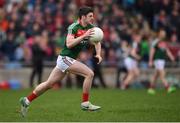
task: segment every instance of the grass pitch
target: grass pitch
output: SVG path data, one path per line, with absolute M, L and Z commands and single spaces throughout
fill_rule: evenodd
M 155 121 L 169 121 L 167 122 L 174 121 L 180 121 L 180 90 L 178 90 L 174 93 L 168 95 L 165 90 L 158 90 L 156 95 L 148 95 L 146 90 L 131 90 L 123 91 L 115 89 L 93 89 L 91 92 L 91 102 L 98 105 L 102 106 L 101 110 L 95 112 L 83 111 L 80 109 L 81 95 L 81 90 L 71 89 L 73 90 L 67 89 L 63 89 L 61 90 L 51 90 L 47 92 L 41 96 L 31 104 L 27 117 L 23 118 L 19 113 L 20 106 L 19 103 L 19 98 L 28 94 L 32 91 L 30 90 L 20 90 L 16 91 L 8 90 L 0 90 L 0 122 L 6 121 L 11 122 L 11 121 L 22 122 L 33 122 L 37 121 L 50 122 L 54 121 L 60 122 L 58 121 L 65 122 L 79 122 L 83 121 L 88 122 L 100 122 L 105 121 L 103 122 L 130 121 L 128 122 L 135 121 L 144 121 L 142 122 L 150 121 L 154 122 Z

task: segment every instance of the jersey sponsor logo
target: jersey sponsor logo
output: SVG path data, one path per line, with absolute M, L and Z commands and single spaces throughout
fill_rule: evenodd
M 87 30 L 84 30 L 78 29 L 76 35 L 78 37 L 84 34 Z
M 65 64 L 69 66 L 73 65 L 72 64 L 71 62 L 73 61 L 69 61 L 66 56 L 63 56 L 62 59 Z

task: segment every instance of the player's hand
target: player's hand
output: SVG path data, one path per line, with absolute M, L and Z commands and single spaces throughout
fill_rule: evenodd
M 149 67 L 152 67 L 153 65 L 153 61 L 149 61 Z
M 98 59 L 97 65 L 98 64 L 102 61 L 102 57 L 100 55 L 97 55 L 94 57 Z
M 87 38 L 88 38 L 92 35 L 94 34 L 94 30 L 92 29 L 87 30 L 84 34 L 84 37 Z
M 171 59 L 172 62 L 175 62 L 175 58 L 173 56 Z

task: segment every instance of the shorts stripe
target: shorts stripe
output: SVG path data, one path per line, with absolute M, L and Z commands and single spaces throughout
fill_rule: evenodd
M 68 62 L 68 58 L 67 60 L 66 57 L 63 57 L 62 59 L 65 64 L 69 66 L 73 65 L 72 64 L 69 60 Z

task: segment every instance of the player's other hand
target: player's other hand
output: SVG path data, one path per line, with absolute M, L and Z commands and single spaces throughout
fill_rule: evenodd
M 97 60 L 97 64 L 98 64 L 102 61 L 102 57 L 100 55 L 96 55 L 95 58 L 97 58 L 98 62 Z

